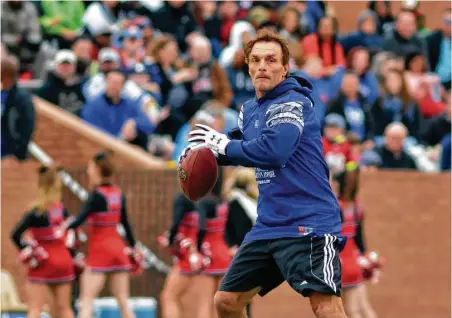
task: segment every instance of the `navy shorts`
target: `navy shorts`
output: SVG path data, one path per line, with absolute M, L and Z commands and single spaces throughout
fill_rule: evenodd
M 219 290 L 229 292 L 246 292 L 261 286 L 259 295 L 263 296 L 285 281 L 296 291 L 306 297 L 310 296 L 314 291 L 326 294 L 341 296 L 341 266 L 339 257 L 340 245 L 338 237 L 330 235 L 318 237 L 286 238 L 253 241 L 246 243 L 239 248 L 223 279 Z

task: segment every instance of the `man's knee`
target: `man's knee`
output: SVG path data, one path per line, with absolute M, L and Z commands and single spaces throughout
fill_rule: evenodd
M 241 304 L 240 301 L 240 293 L 235 293 L 218 291 L 215 293 L 214 300 L 214 305 L 218 312 L 238 312 L 244 308 L 246 304 Z

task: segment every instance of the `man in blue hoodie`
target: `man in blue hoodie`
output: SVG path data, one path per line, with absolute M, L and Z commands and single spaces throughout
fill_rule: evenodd
M 329 171 L 323 156 L 319 121 L 315 113 L 313 100 L 310 96 L 313 86 L 303 77 L 288 77 L 289 50 L 283 38 L 269 29 L 261 29 L 254 40 L 248 42 L 245 48 L 245 59 L 249 66 L 249 72 L 256 91 L 256 98 L 243 103 L 237 127 L 226 136 L 207 126 L 196 125 L 198 129 L 191 132 L 189 141 L 198 144 L 189 146 L 193 149 L 209 148 L 216 154 L 220 165 L 238 165 L 255 167 L 256 177 L 259 186 L 258 217 L 255 225 L 246 236 L 242 245 L 237 252 L 215 296 L 215 307 L 220 318 L 246 318 L 245 306 L 256 294 L 265 295 L 284 281 L 288 282 L 294 290 L 306 297 L 310 297 L 312 309 L 317 317 L 346 318 L 341 299 L 341 269 L 339 254 L 344 241 L 340 235 L 341 229 L 340 209 L 329 183 Z
M 148 115 L 147 110 L 137 101 L 121 95 L 126 78 L 119 70 L 109 71 L 106 77 L 106 86 L 105 93 L 99 95 L 84 105 L 81 114 L 82 119 L 105 132 L 146 149 L 148 137 L 154 130 L 159 119 Z

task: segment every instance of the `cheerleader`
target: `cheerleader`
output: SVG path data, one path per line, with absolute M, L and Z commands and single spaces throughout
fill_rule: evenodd
M 257 206 L 258 188 L 255 179 L 254 170 L 249 168 L 237 168 L 233 173 L 231 177 L 226 181 L 225 190 L 227 194 L 229 210 L 224 235 L 225 241 L 229 247 L 230 255 L 234 256 L 238 248 L 242 243 L 246 235 L 251 229 L 257 218 Z M 251 317 L 251 303 L 246 306 L 248 317 Z
M 68 213 L 61 202 L 62 187 L 56 167 L 41 166 L 38 171 L 38 185 L 39 189 L 38 196 L 31 209 L 16 226 L 12 233 L 12 240 L 20 250 L 20 259 L 28 265 L 28 282 L 26 287 L 28 302 L 28 318 L 39 318 L 47 296 L 47 289 L 50 289 L 58 316 L 64 318 L 73 318 L 74 314 L 71 307 L 71 284 L 75 277 L 73 264 L 71 255 L 65 244 L 65 237 L 60 227 L 64 220 L 68 217 Z M 32 239 L 27 240 L 22 236 L 28 229 L 31 233 Z
M 364 282 L 363 271 L 363 261 L 367 258 L 364 256 L 366 251 L 364 243 L 362 227 L 363 217 L 363 211 L 356 199 L 359 186 L 359 169 L 352 172 L 346 172 L 338 177 L 338 183 L 336 187 L 342 216 L 342 235 L 348 238 L 345 246 L 340 255 L 342 270 L 342 281 L 344 305 L 347 314 L 349 318 L 363 317 L 364 318 L 375 318 L 377 317 L 367 298 Z
M 199 256 L 196 249 L 196 237 L 198 230 L 198 215 L 195 209 L 194 203 L 187 199 L 183 193 L 178 193 L 173 202 L 173 219 L 169 234 L 159 237 L 159 242 L 162 246 L 171 248 L 173 259 L 173 266 L 165 281 L 160 297 L 163 318 L 178 318 L 182 317 L 182 308 L 181 299 L 188 290 L 188 287 L 193 284 L 194 280 L 198 273 L 200 263 L 198 262 Z
M 67 226 L 68 229 L 75 229 L 88 219 L 88 248 L 86 260 L 86 267 L 81 277 L 80 296 L 80 318 L 91 318 L 94 299 L 98 296 L 104 286 L 107 277 L 110 282 L 110 291 L 117 301 L 121 312 L 121 316 L 128 318 L 135 317 L 134 313 L 128 306 L 130 273 L 132 266 L 131 260 L 127 251 L 135 246 L 135 240 L 128 220 L 126 208 L 126 199 L 120 188 L 112 183 L 112 178 L 114 174 L 113 154 L 109 152 L 103 152 L 98 154 L 89 162 L 87 171 L 90 184 L 94 190 L 90 193 L 87 201 L 74 221 Z M 117 225 L 121 223 L 125 230 L 128 247 L 117 231 Z
M 214 308 L 213 299 L 215 293 L 218 288 L 221 281 L 228 268 L 229 264 L 232 259 L 229 248 L 224 239 L 224 233 L 229 210 L 227 202 L 222 202 L 221 197 L 223 182 L 223 169 L 219 167 L 219 174 L 217 182 L 211 192 L 211 193 L 195 204 L 196 210 L 199 215 L 199 226 L 196 245 L 198 252 L 203 260 L 209 260 L 203 264 L 204 266 L 200 276 L 197 279 L 197 283 L 203 288 L 200 288 L 199 297 L 200 304 L 199 309 L 199 317 L 204 317 L 208 318 L 214 316 L 215 312 Z

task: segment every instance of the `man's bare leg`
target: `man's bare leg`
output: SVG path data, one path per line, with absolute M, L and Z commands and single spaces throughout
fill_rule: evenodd
M 316 292 L 312 292 L 314 293 L 310 297 L 311 307 L 316 317 L 317 318 L 347 318 L 343 306 L 341 298 L 334 295 L 329 295 Z
M 247 318 L 246 310 L 245 308 L 246 306 L 256 294 L 260 291 L 261 287 L 258 287 L 254 289 L 247 292 L 229 292 L 217 291 L 214 298 L 214 302 L 217 313 L 219 318 Z

